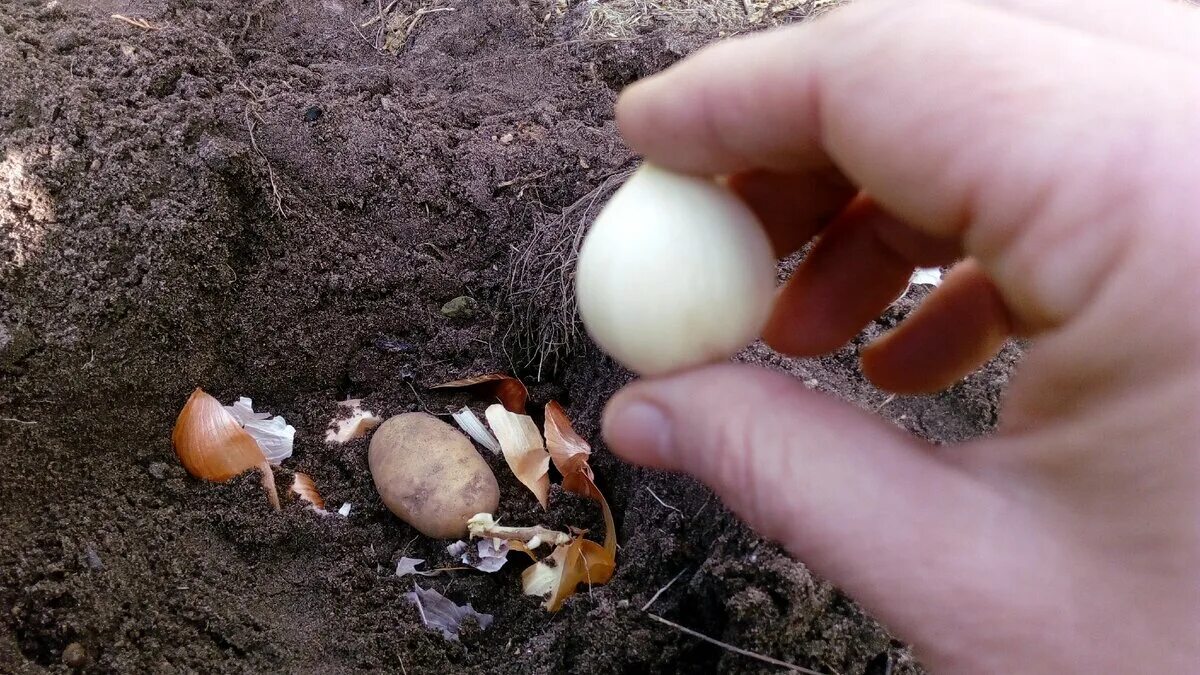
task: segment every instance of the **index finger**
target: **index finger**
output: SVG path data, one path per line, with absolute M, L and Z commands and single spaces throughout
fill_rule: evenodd
M 960 237 L 965 252 L 981 262 L 1020 321 L 1034 329 L 1060 325 L 1085 306 L 1112 271 L 1128 238 L 1128 223 L 1149 220 L 1148 205 L 1160 197 L 1163 160 L 1194 136 L 1193 107 L 1199 99 L 1192 64 L 1156 51 L 964 0 L 915 1 L 877 0 L 854 3 L 810 24 L 719 44 L 628 90 L 618 104 L 618 119 L 627 141 L 651 161 L 682 171 L 720 175 L 759 168 L 790 172 L 836 167 L 896 216 L 935 238 Z

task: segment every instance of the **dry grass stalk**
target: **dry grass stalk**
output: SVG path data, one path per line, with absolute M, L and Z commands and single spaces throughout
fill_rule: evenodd
M 144 30 L 155 31 L 161 30 L 162 27 L 152 24 L 145 19 L 141 18 L 130 17 L 120 14 L 113 14 L 109 17 L 115 20 L 120 21 Z
M 791 672 L 801 673 L 805 675 L 825 675 L 820 672 L 802 667 L 797 665 L 732 645 L 708 636 L 652 613 L 646 613 L 646 617 L 691 636 L 714 645 L 724 650 L 779 667 Z

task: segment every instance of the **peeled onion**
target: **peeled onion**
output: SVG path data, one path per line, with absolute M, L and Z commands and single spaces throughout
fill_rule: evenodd
M 729 358 L 759 336 L 768 317 L 776 287 L 776 266 L 772 248 L 756 216 L 731 190 L 711 179 L 674 173 L 652 165 L 644 165 L 619 189 L 598 216 L 582 245 L 576 269 L 576 292 L 582 321 L 594 341 L 621 364 L 644 376 L 662 375 Z

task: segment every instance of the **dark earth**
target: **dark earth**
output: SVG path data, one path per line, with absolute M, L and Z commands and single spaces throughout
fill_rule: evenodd
M 528 288 L 529 256 L 516 276 L 513 261 L 537 241 L 572 236 L 564 212 L 637 161 L 620 141 L 611 113 L 619 89 L 731 30 L 713 23 L 641 21 L 630 36 L 591 35 L 596 4 L 505 0 L 457 0 L 439 6 L 352 0 L 3 0 L 0 4 L 0 535 L 0 672 L 207 672 L 752 673 L 781 671 L 651 621 L 641 605 L 678 575 L 649 611 L 730 644 L 825 673 L 920 673 L 911 653 L 846 597 L 731 516 L 704 487 L 688 479 L 625 466 L 607 452 L 596 431 L 604 402 L 631 377 L 582 341 L 546 362 L 533 331 L 564 289 Z M 352 396 L 384 416 L 423 408 L 440 414 L 471 396 L 426 388 L 443 381 L 491 371 L 515 372 L 528 381 L 534 401 L 559 400 L 595 448 L 591 465 L 614 510 L 621 547 L 612 583 L 582 590 L 554 615 L 521 591 L 518 555 L 496 575 L 460 571 L 419 581 L 496 618 L 488 630 L 469 627 L 457 643 L 425 628 L 405 597 L 414 581 L 392 574 L 400 556 L 425 558 L 433 568 L 453 564 L 440 542 L 422 537 L 383 508 L 367 469 L 366 438 L 338 447 L 322 440 L 339 401 Z M 296 452 L 276 473 L 282 487 L 296 470 L 311 475 L 332 507 L 351 503 L 349 518 L 317 516 L 285 493 L 282 513 L 271 511 L 252 472 L 222 486 L 188 477 L 173 454 L 170 435 L 178 410 L 197 385 L 226 402 L 243 395 L 297 427 Z M 932 442 L 953 442 L 989 432 L 1016 348 L 945 394 L 889 400 L 858 374 L 857 348 L 902 318 L 926 290 L 916 287 L 852 344 L 821 360 L 790 360 L 754 346 L 741 359 L 792 374 L 806 385 L 874 411 Z M 503 491 L 499 515 L 509 523 L 602 529 L 594 504 L 555 488 L 546 514 L 499 460 L 489 455 Z M 534 267 L 564 262 L 545 255 Z

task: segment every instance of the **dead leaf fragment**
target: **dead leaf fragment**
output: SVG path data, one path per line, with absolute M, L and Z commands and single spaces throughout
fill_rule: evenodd
M 430 389 L 467 389 L 482 397 L 498 399 L 508 411 L 519 414 L 525 414 L 528 397 L 528 391 L 525 385 L 517 378 L 501 373 L 490 373 L 435 385 Z
M 481 629 L 487 629 L 493 621 L 493 616 L 477 612 L 470 604 L 459 606 L 436 591 L 423 589 L 414 583 L 414 591 L 406 594 L 406 598 L 416 606 L 424 626 L 437 630 L 448 640 L 458 641 L 461 623 L 471 616 L 476 620 Z
M 542 437 L 535 423 L 529 416 L 510 412 L 502 404 L 495 404 L 487 408 L 485 415 L 498 440 L 507 463 L 517 478 L 532 491 L 544 509 L 548 508 L 550 454 L 545 449 Z

